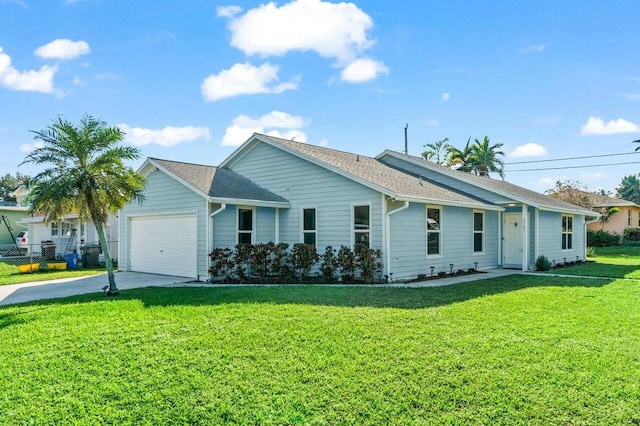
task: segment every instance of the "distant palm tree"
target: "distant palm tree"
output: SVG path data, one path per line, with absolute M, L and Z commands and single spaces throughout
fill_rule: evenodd
M 500 177 L 504 179 L 504 163 L 500 157 L 504 157 L 504 153 L 501 149 L 503 145 L 502 143 L 498 143 L 491 145 L 489 137 L 485 136 L 481 142 L 476 138 L 472 147 L 472 156 L 473 172 L 481 176 L 489 176 L 490 172 L 498 173 Z
M 107 127 L 106 123 L 85 114 L 77 126 L 60 117 L 44 130 L 34 131 L 35 139 L 43 142 L 44 146 L 31 152 L 22 163 L 32 163 L 36 165 L 46 165 L 46 169 L 35 176 L 30 182 L 31 190 L 29 197 L 32 212 L 43 215 L 46 221 L 58 220 L 70 213 L 78 213 L 82 219 L 91 219 L 95 226 L 103 253 L 108 276 L 109 288 L 107 295 L 118 295 L 113 272 L 113 265 L 105 235 L 105 229 L 109 214 L 117 211 L 131 200 L 143 201 L 144 178 L 131 168 L 124 165 L 124 161 L 138 159 L 140 155 L 138 148 L 118 145 L 125 135 L 118 127 Z
M 599 220 L 601 224 L 601 230 L 603 230 L 605 225 L 606 224 L 610 221 L 611 217 L 616 213 L 620 211 L 621 210 L 617 207 L 611 207 L 607 208 L 603 208 L 599 210 L 601 215 Z
M 452 147 L 448 144 L 449 138 L 445 138 L 436 142 L 423 145 L 425 146 L 423 147 L 428 149 L 422 153 L 423 158 L 428 161 L 432 161 L 440 165 L 445 161 L 445 153 Z
M 469 172 L 473 171 L 473 165 L 472 158 L 473 150 L 471 144 L 471 138 L 469 138 L 464 148 L 461 150 L 452 146 L 449 146 L 446 164 L 450 167 L 460 171 Z
M 618 197 L 635 203 L 640 205 L 640 182 L 636 175 L 629 175 L 623 177 L 619 187 L 616 188 L 617 195 Z

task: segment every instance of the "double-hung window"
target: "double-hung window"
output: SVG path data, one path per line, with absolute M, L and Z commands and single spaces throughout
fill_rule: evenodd
M 237 213 L 237 244 L 253 244 L 254 224 L 254 210 L 247 208 L 238 208 Z
M 303 243 L 308 244 L 316 245 L 317 237 L 316 212 L 316 208 L 302 208 L 302 239 Z
M 573 216 L 568 216 L 562 215 L 562 250 L 571 250 L 572 248 L 573 222 Z
M 473 212 L 473 250 L 475 254 L 479 254 L 484 252 L 484 212 Z
M 71 223 L 62 221 L 60 222 L 51 222 L 51 237 L 69 237 L 71 234 Z
M 441 227 L 442 209 L 438 207 L 427 207 L 427 221 L 426 225 L 427 241 L 427 256 L 441 256 Z
M 353 207 L 353 217 L 354 239 L 354 244 L 364 244 L 368 247 L 370 243 L 371 234 L 370 221 L 370 205 L 357 205 Z

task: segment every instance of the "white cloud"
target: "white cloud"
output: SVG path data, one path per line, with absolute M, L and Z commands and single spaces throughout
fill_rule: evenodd
M 529 143 L 524 145 L 518 146 L 509 154 L 509 157 L 513 158 L 536 157 L 547 156 L 548 152 L 545 147 L 535 143 Z
M 27 143 L 20 145 L 20 151 L 25 152 L 30 152 L 36 149 L 45 147 L 43 142 L 36 142 L 34 143 Z
M 442 102 L 446 102 L 450 99 L 451 95 L 450 93 L 442 93 L 441 98 Z
M 380 73 L 388 74 L 390 69 L 381 62 L 368 58 L 359 58 L 352 62 L 345 68 L 341 71 L 341 80 L 353 83 L 361 83 L 375 79 Z
M 237 63 L 227 70 L 223 70 L 217 75 L 213 74 L 206 78 L 201 85 L 201 89 L 204 99 L 210 102 L 229 97 L 252 94 L 277 93 L 281 93 L 287 90 L 293 90 L 297 89 L 297 81 L 285 83 L 275 84 L 278 80 L 278 67 L 267 63 L 257 67 L 247 63 L 241 64 Z
M 231 32 L 231 45 L 241 50 L 248 55 L 281 56 L 290 51 L 314 51 L 324 57 L 338 59 L 344 63 L 352 61 L 358 54 L 371 46 L 374 42 L 367 37 L 366 33 L 373 25 L 373 20 L 353 3 L 331 3 L 318 0 L 295 0 L 280 7 L 273 1 L 249 10 L 240 16 L 229 19 L 228 27 Z
M 235 16 L 243 11 L 242 7 L 231 5 L 229 6 L 219 6 L 216 8 L 216 12 L 218 17 L 231 18 L 235 17 Z
M 436 118 L 427 118 L 424 120 L 424 124 L 427 126 L 437 126 L 440 124 L 440 120 Z
M 85 82 L 83 80 L 76 76 L 77 77 L 74 77 L 72 84 L 76 86 L 81 86 L 85 85 Z
M 91 50 L 87 42 L 81 40 L 77 41 L 73 41 L 68 39 L 57 39 L 47 44 L 39 47 L 34 52 L 35 55 L 46 59 L 70 59 L 90 53 Z
M 125 140 L 134 145 L 142 146 L 151 144 L 155 144 L 166 147 L 175 145 L 186 142 L 190 142 L 194 140 L 201 139 L 210 140 L 210 132 L 208 128 L 204 127 L 196 127 L 192 126 L 178 127 L 168 126 L 161 129 L 150 129 L 138 127 L 131 127 L 124 123 L 117 126 L 126 133 Z
M 0 2 L 7 3 L 14 3 L 21 6 L 26 8 L 27 6 L 27 4 L 22 0 L 0 0 Z
M 544 51 L 546 46 L 544 45 L 546 44 L 531 44 L 521 49 L 520 48 L 518 52 L 522 54 L 533 53 L 539 53 Z
M 52 93 L 55 91 L 53 82 L 53 78 L 57 70 L 57 66 L 43 66 L 38 70 L 19 71 L 12 66 L 10 56 L 3 52 L 0 46 L 0 86 L 4 86 L 12 90 L 23 91 L 31 91 L 45 93 Z
M 237 116 L 227 128 L 221 144 L 223 146 L 239 146 L 249 138 L 254 133 L 262 133 L 286 139 L 294 139 L 299 142 L 306 142 L 307 138 L 305 133 L 300 130 L 307 123 L 304 118 L 287 113 L 278 111 L 273 111 L 256 119 L 243 115 Z
M 322 139 L 322 141 L 321 139 L 319 143 L 318 141 L 318 146 L 325 147 L 327 147 L 329 145 L 329 141 L 326 139 Z
M 606 123 L 600 117 L 590 117 L 581 129 L 581 135 L 585 136 L 592 135 L 607 135 L 625 133 L 640 133 L 640 126 L 621 118 L 615 120 L 611 120 Z

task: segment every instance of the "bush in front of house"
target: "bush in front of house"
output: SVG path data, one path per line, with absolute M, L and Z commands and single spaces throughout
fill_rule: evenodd
M 536 263 L 535 263 L 537 272 L 538 271 L 549 271 L 551 267 L 551 263 L 546 256 L 542 255 L 536 259 Z
M 243 244 L 236 245 L 235 248 L 214 248 L 209 256 L 211 261 L 209 272 L 211 282 L 228 283 L 285 283 L 336 283 L 338 275 L 341 283 L 373 283 L 376 273 L 380 276 L 383 265 L 381 261 L 382 253 L 380 249 L 371 249 L 363 244 L 357 245 L 353 251 L 350 247 L 342 246 L 337 250 L 330 246 L 326 246 L 324 254 L 319 255 L 314 245 L 296 243 L 289 251 L 289 245 L 285 243 L 275 244 L 271 242 L 251 245 Z M 316 275 L 311 274 L 315 269 Z
M 626 245 L 639 245 L 637 244 L 633 244 L 636 242 L 640 242 L 640 228 L 626 228 L 623 232 L 623 244 Z M 629 242 L 632 244 L 627 244 Z
M 589 230 L 587 233 L 587 246 L 593 247 L 597 247 L 616 246 L 620 244 L 620 235 L 613 232 L 609 232 L 602 230 L 595 231 Z

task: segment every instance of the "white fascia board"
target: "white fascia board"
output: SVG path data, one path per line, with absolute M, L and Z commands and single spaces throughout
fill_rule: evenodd
M 228 204 L 233 205 L 240 205 L 262 207 L 285 208 L 291 208 L 290 203 L 284 202 L 279 202 L 258 200 L 236 199 L 227 198 L 209 197 L 208 200 L 212 203 Z
M 448 206 L 455 207 L 461 207 L 473 209 L 496 211 L 500 211 L 501 212 L 505 210 L 503 207 L 495 205 L 491 205 L 480 203 L 470 203 L 451 201 L 447 200 L 427 199 L 418 198 L 412 197 L 399 196 L 393 198 L 397 201 L 408 201 L 413 203 L 424 204 L 428 204 Z
M 235 150 L 224 160 L 220 163 L 218 167 L 224 168 L 228 168 L 231 164 L 237 161 L 253 149 L 256 145 L 255 140 L 259 140 L 263 142 L 268 142 L 262 138 L 256 133 L 255 133 L 250 137 Z
M 545 207 L 540 207 L 539 210 L 564 214 L 579 215 L 583 215 L 586 217 L 595 217 L 599 219 L 601 216 L 601 214 L 594 211 L 573 210 L 567 209 L 560 209 Z

